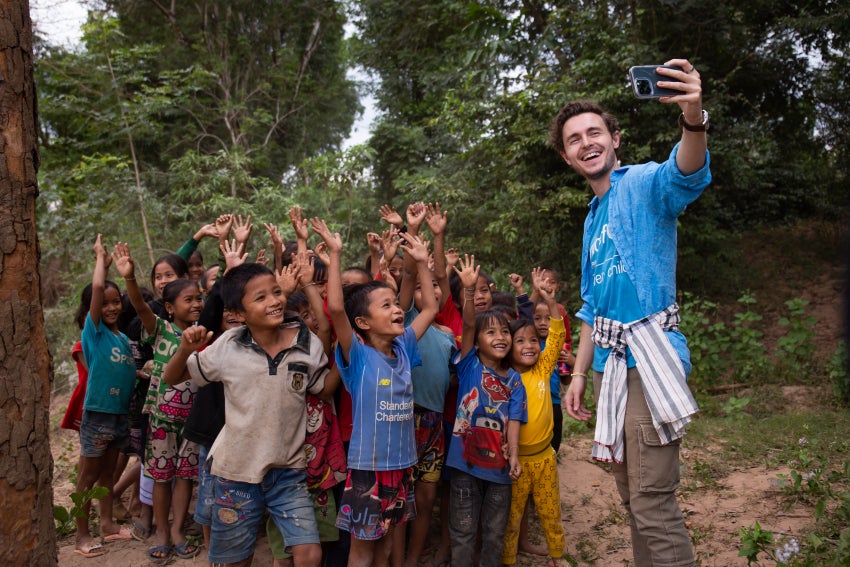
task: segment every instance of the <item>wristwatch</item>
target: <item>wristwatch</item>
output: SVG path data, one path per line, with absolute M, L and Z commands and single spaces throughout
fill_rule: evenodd
M 681 113 L 678 120 L 680 126 L 686 130 L 693 132 L 706 132 L 709 128 L 709 114 L 704 108 L 702 111 L 702 120 L 700 124 L 693 125 L 686 122 L 684 117 L 684 113 Z

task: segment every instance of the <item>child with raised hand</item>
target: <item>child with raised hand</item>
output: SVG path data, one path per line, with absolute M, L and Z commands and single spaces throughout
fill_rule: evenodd
M 110 259 L 98 234 L 94 246 L 96 262 L 92 278 L 90 307 L 83 326 L 82 339 L 83 354 L 89 366 L 88 385 L 86 391 L 80 428 L 81 457 L 76 492 L 82 495 L 96 483 L 109 489 L 108 493 L 100 499 L 100 518 L 101 536 L 105 542 L 131 538 L 129 530 L 118 526 L 112 518 L 112 490 L 114 473 L 119 451 L 128 444 L 129 436 L 128 414 L 130 398 L 135 381 L 135 367 L 129 340 L 118 328 L 118 321 L 122 310 L 121 295 L 116 284 L 106 279 Z M 82 516 L 76 519 L 76 535 L 75 552 L 85 557 L 97 557 L 107 551 L 91 537 L 88 525 L 88 502 Z
M 472 567 L 480 519 L 484 521 L 481 530 L 482 543 L 479 565 L 483 567 L 501 567 L 503 541 L 510 507 L 512 481 L 518 479 L 522 471 L 517 452 L 520 426 L 527 421 L 526 392 L 518 373 L 511 368 L 509 360 L 512 342 L 508 322 L 500 312 L 486 311 L 475 314 L 476 284 L 480 278 L 479 267 L 474 264 L 474 256 L 463 255 L 456 270 L 463 288 L 463 330 L 461 350 L 454 358 L 459 381 L 457 413 L 446 464 L 451 467 L 450 530 L 452 546 L 452 566 L 457 567 Z
M 258 529 L 267 509 L 293 554 L 296 565 L 318 567 L 322 558 L 312 501 L 306 486 L 304 441 L 307 428 L 305 393 L 309 391 L 326 400 L 329 396 L 325 382 L 327 360 L 320 341 L 298 317 L 284 317 L 286 297 L 295 290 L 298 266 L 288 266 L 275 273 L 260 264 L 247 263 L 229 270 L 219 282 L 224 308 L 239 311 L 246 326 L 226 331 L 210 346 L 199 352 L 213 334 L 201 326 L 186 328 L 182 341 L 165 370 L 163 380 L 174 385 L 188 378 L 199 387 L 218 381 L 224 384 L 226 422 L 211 450 L 208 465 L 215 478 L 211 538 L 208 560 L 214 564 L 251 565 Z
M 415 516 L 412 485 L 412 467 L 417 461 L 413 416 L 413 394 L 411 367 L 421 363 L 417 341 L 431 325 L 437 309 L 432 287 L 423 288 L 423 308 L 408 328 L 404 328 L 404 314 L 393 291 L 384 282 L 376 281 L 348 287 L 344 296 L 341 278 L 341 256 L 343 245 L 338 233 L 332 234 L 323 220 L 315 218 L 311 220 L 312 228 L 323 240 L 329 252 L 328 289 L 328 307 L 338 339 L 336 359 L 343 381 L 353 399 L 354 427 L 348 454 L 348 476 L 341 501 L 336 526 L 352 533 L 349 566 L 387 565 L 391 544 L 392 526 Z M 427 243 L 414 236 L 403 235 L 403 249 L 416 262 L 418 275 L 423 280 L 429 279 Z
M 551 444 L 553 431 L 550 377 L 557 364 L 565 334 L 564 321 L 559 312 L 553 289 L 548 283 L 543 270 L 536 268 L 532 270 L 532 284 L 536 295 L 542 299 L 549 311 L 548 340 L 553 347 L 541 351 L 541 340 L 533 321 L 521 319 L 511 323 L 512 349 L 510 358 L 513 369 L 520 373 L 526 392 L 532 393 L 528 397 L 528 421 L 520 427 L 518 453 L 523 472 L 522 476 L 513 482 L 510 515 L 501 559 L 504 564 L 513 565 L 516 561 L 520 525 L 529 494 L 533 494 L 539 518 L 547 541 L 550 567 L 557 567 L 564 564 L 564 534 L 561 522 L 560 501 L 556 454 Z
M 190 412 L 196 389 L 188 380 L 172 386 L 161 380 L 163 369 L 180 343 L 182 333 L 198 321 L 204 303 L 198 284 L 187 279 L 178 279 L 170 282 L 162 290 L 162 297 L 169 321 L 157 316 L 145 302 L 135 279 L 135 267 L 127 243 L 117 243 L 112 256 L 117 269 L 127 282 L 127 293 L 141 321 L 143 329 L 142 342 L 153 346 L 154 360 L 144 411 L 149 414 L 149 428 L 145 458 L 145 475 L 154 479 L 153 498 L 154 522 L 156 526 L 155 543 L 147 552 L 152 559 L 165 559 L 173 553 L 181 558 L 192 558 L 199 552 L 199 548 L 187 540 L 182 531 L 192 493 L 193 481 L 198 472 L 198 457 L 196 444 L 183 439 L 183 425 Z M 173 515 L 173 523 L 169 529 L 169 514 Z
M 405 558 L 405 525 L 399 526 L 394 533 L 392 560 L 394 566 L 416 567 L 426 542 L 445 458 L 446 447 L 443 423 L 443 409 L 451 378 L 449 364 L 455 348 L 454 333 L 446 327 L 433 323 L 418 341 L 422 364 L 412 369 L 414 401 L 414 419 L 418 461 L 414 468 L 414 488 L 417 516 L 410 523 L 407 553 Z M 437 304 L 441 304 L 441 289 L 433 272 L 429 272 L 427 280 L 419 279 L 414 260 L 408 254 L 405 259 L 401 290 L 399 298 L 401 306 L 405 311 L 405 324 L 416 318 L 423 307 L 423 288 L 432 286 Z M 407 207 L 408 235 L 418 236 L 419 229 L 428 216 L 430 210 L 422 203 Z M 445 553 L 448 554 L 448 537 Z
M 324 558 L 330 550 L 331 543 L 339 540 L 339 531 L 335 526 L 337 507 L 333 488 L 346 479 L 346 466 L 345 451 L 332 399 L 327 400 L 307 391 L 306 399 L 307 425 L 304 447 L 307 458 L 306 472 L 308 489 L 311 495 Z M 287 316 L 297 315 L 315 335 L 321 339 L 327 355 L 332 352 L 330 323 L 324 313 L 322 297 L 314 280 L 315 257 L 309 251 L 304 250 L 293 255 L 292 261 L 298 272 L 298 285 L 300 289 L 287 297 L 286 308 Z M 274 523 L 270 518 L 265 528 L 274 560 L 273 567 L 292 567 L 292 554 L 286 551 L 287 543 Z M 324 391 L 332 394 L 339 383 L 339 373 L 332 367 L 325 378 Z

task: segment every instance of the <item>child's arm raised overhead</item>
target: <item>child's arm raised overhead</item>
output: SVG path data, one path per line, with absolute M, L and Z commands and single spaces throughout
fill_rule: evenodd
M 180 345 L 163 369 L 161 379 L 170 385 L 176 385 L 191 379 L 186 367 L 187 360 L 191 354 L 197 351 L 207 344 L 213 335 L 213 331 L 207 331 L 206 327 L 200 326 L 187 327 L 182 333 Z
M 226 240 L 219 246 L 225 262 L 225 269 L 223 275 L 227 274 L 232 269 L 245 263 L 248 256 L 247 252 L 244 252 L 244 245 L 239 242 L 239 245 L 235 239 L 231 241 Z
M 477 282 L 480 269 L 480 266 L 476 266 L 474 255 L 465 254 L 463 258 L 459 260 L 460 269 L 454 268 L 460 278 L 463 289 L 462 292 L 462 306 L 463 326 L 461 346 L 461 354 L 464 356 L 471 351 L 474 345 L 475 311 L 474 302 L 475 286 Z
M 121 276 L 125 279 L 127 293 L 130 300 L 139 317 L 144 328 L 149 334 L 153 334 L 156 329 L 156 316 L 144 299 L 135 277 L 135 266 L 130 253 L 129 244 L 118 242 L 114 247 L 112 257 L 117 270 Z
M 92 278 L 92 287 L 91 302 L 89 308 L 89 313 L 92 321 L 96 327 L 100 323 L 103 304 L 103 298 L 105 289 L 105 282 L 109 266 L 112 260 L 102 243 L 102 236 L 98 233 L 93 249 L 95 254 L 96 262 Z
M 367 245 L 370 252 L 370 276 L 375 280 L 380 270 L 380 262 L 382 258 L 382 242 L 380 234 L 369 232 L 366 235 Z
M 349 362 L 349 353 L 353 338 L 353 331 L 345 311 L 341 278 L 341 262 L 342 242 L 339 233 L 331 233 L 324 220 L 313 217 L 310 221 L 313 231 L 322 238 L 329 255 L 327 289 L 327 297 L 328 309 L 345 363 Z
M 445 234 L 447 226 L 447 211 L 441 211 L 439 201 L 432 205 L 428 204 L 428 213 L 427 222 L 433 234 L 434 238 L 433 256 L 434 258 L 434 275 L 440 288 L 442 297 L 442 303 L 438 306 L 438 310 L 441 309 L 447 300 L 451 299 L 451 291 L 449 283 L 449 273 L 447 269 L 447 260 L 445 250 Z
M 273 251 L 273 256 L 274 262 L 273 267 L 273 271 L 277 271 L 282 265 L 284 245 L 282 237 L 278 228 L 275 224 L 269 223 L 264 223 L 265 228 L 269 233 Z
M 404 268 L 404 274 L 399 292 L 399 303 L 403 310 L 407 311 L 410 307 L 418 275 L 418 268 L 416 260 L 408 255 L 406 255 L 403 262 Z M 407 235 L 418 237 L 420 227 L 427 217 L 428 209 L 423 203 L 413 203 L 408 206 L 406 213 L 408 225 Z M 424 280 L 420 280 L 423 287 L 426 281 L 430 283 L 430 275 L 429 278 Z
M 308 248 L 309 231 L 308 230 L 308 222 L 306 218 L 302 218 L 302 211 L 300 207 L 294 206 L 288 212 L 296 236 L 297 244 L 297 253 L 307 252 Z
M 545 276 L 547 272 L 537 267 L 532 269 L 532 287 L 534 291 L 546 304 L 549 311 L 549 334 L 546 340 L 547 347 L 541 352 L 536 365 L 550 373 L 555 369 L 561 353 L 560 348 L 563 344 L 566 333 L 564 322 L 558 307 L 554 290 Z
M 315 256 L 306 251 L 297 253 L 294 259 L 294 263 L 299 269 L 298 282 L 301 289 L 307 298 L 310 309 L 317 324 L 317 336 L 321 339 L 326 356 L 332 356 L 332 332 L 330 323 L 324 313 L 323 306 L 323 301 L 316 282 L 314 281 L 315 263 Z
M 417 236 L 402 232 L 402 238 L 406 244 L 401 245 L 406 253 L 406 259 L 409 258 L 416 262 L 418 279 L 421 283 L 422 309 L 417 317 L 412 321 L 410 326 L 414 329 L 417 339 L 421 338 L 433 322 L 438 310 L 436 298 L 431 280 L 432 275 L 428 267 L 428 243 Z M 406 285 L 407 275 L 402 282 L 402 287 Z

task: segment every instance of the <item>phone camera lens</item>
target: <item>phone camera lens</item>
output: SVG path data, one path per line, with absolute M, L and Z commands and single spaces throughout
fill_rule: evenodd
M 637 90 L 639 94 L 644 95 L 651 95 L 652 93 L 651 82 L 647 79 L 638 79 L 637 82 Z

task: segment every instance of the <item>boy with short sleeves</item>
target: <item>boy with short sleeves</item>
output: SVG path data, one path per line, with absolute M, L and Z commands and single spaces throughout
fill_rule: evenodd
M 241 311 L 246 326 L 229 330 L 202 352 L 197 352 L 212 336 L 204 327 L 190 327 L 184 332 L 181 344 L 162 378 L 170 383 L 179 381 L 186 372 L 199 387 L 215 381 L 224 385 L 226 422 L 210 451 L 207 463 L 215 477 L 215 496 L 209 558 L 210 563 L 250 564 L 257 533 L 266 508 L 292 550 L 296 564 L 318 566 L 321 560 L 318 530 L 306 481 L 306 457 L 303 447 L 307 428 L 305 396 L 308 391 L 323 397 L 327 362 L 321 342 L 298 317 L 283 319 L 286 295 L 295 289 L 297 267 L 289 266 L 276 275 L 260 264 L 245 264 L 229 271 L 221 280 L 221 295 L 227 309 Z

